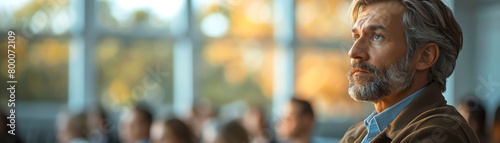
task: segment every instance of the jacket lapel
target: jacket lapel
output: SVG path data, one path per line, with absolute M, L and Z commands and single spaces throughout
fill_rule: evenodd
M 390 139 L 394 139 L 398 135 L 400 131 L 407 127 L 412 121 L 414 119 L 419 115 L 424 112 L 431 109 L 438 107 L 446 106 L 446 101 L 441 93 L 441 86 L 436 82 L 432 82 L 427 88 L 427 89 L 423 92 L 409 104 L 401 112 L 381 133 L 381 140 L 384 136 Z
M 358 137 L 355 141 L 355 143 L 361 143 L 366 135 L 367 135 L 367 131 L 365 128 L 360 136 L 358 136 Z
M 392 141 L 392 139 L 388 137 L 387 138 L 387 134 L 388 128 L 386 127 L 385 129 L 372 140 L 371 143 L 388 143 Z

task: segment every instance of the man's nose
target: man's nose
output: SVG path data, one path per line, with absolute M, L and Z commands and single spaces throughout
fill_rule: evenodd
M 368 55 L 368 45 L 366 41 L 360 38 L 356 41 L 355 41 L 353 45 L 350 49 L 348 53 L 348 54 L 351 59 L 352 60 L 359 61 L 363 61 L 368 60 L 369 56 Z

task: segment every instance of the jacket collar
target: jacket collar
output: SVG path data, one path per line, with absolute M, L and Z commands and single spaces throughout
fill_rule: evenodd
M 403 130 L 413 120 L 419 115 L 424 112 L 437 107 L 441 107 L 446 106 L 446 101 L 441 93 L 441 86 L 438 82 L 433 82 L 417 97 L 409 104 L 408 104 L 406 108 L 402 110 L 400 114 L 394 119 L 392 123 L 387 126 L 378 136 L 373 139 L 375 140 L 381 137 L 383 140 L 384 136 L 392 139 L 396 137 L 402 129 Z

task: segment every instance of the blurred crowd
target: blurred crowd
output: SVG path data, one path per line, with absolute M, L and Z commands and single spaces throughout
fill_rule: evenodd
M 496 108 L 492 122 L 489 122 L 487 112 L 483 103 L 475 96 L 468 96 L 461 101 L 456 107 L 457 109 L 462 115 L 468 123 L 471 128 L 475 131 L 481 143 L 500 143 L 500 106 Z
M 174 116 L 158 117 L 152 114 L 151 110 L 147 106 L 141 105 L 136 105 L 128 108 L 121 113 L 117 124 L 112 123 L 108 113 L 101 107 L 92 108 L 80 113 L 73 113 L 66 109 L 60 110 L 55 121 L 58 142 L 63 143 L 325 143 L 338 142 L 338 140 L 328 140 L 324 138 L 314 137 L 313 132 L 316 121 L 314 111 L 310 103 L 306 100 L 296 98 L 292 98 L 282 109 L 278 119 L 275 119 L 270 122 L 266 112 L 262 107 L 256 106 L 247 108 L 245 113 L 238 117 L 233 119 L 223 119 L 218 115 L 218 111 L 211 106 L 206 104 L 200 104 L 193 107 L 191 112 L 188 117 L 179 118 Z M 463 100 L 456 107 L 476 133 L 482 142 L 500 143 L 500 107 L 496 109 L 492 126 L 488 128 L 487 113 L 484 107 L 478 99 L 472 96 Z M 3 143 L 17 143 L 24 142 L 17 137 L 6 133 L 8 129 L 4 126 L 0 126 L 0 141 Z M 1 118 L 0 123 L 4 125 L 9 122 L 5 118 Z M 111 129 L 114 125 L 118 126 L 115 132 Z M 3 112 L 2 117 L 7 117 Z

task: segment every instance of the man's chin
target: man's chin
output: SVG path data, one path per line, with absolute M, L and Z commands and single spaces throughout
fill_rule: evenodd
M 348 92 L 352 99 L 356 100 L 354 101 L 371 102 L 375 102 L 379 100 L 381 98 L 378 96 L 373 95 L 373 93 L 363 93 L 360 91 L 362 87 L 362 85 L 357 85 L 353 84 L 349 86 Z
M 355 92 L 359 92 L 362 88 L 367 88 L 365 87 L 369 85 L 367 84 L 371 84 L 366 80 L 352 80 L 350 81 L 349 82 L 349 90 L 352 90 L 350 89 L 357 91 Z

